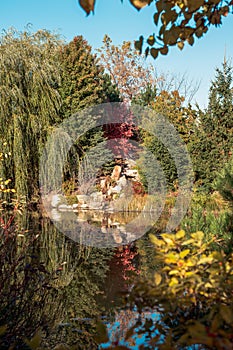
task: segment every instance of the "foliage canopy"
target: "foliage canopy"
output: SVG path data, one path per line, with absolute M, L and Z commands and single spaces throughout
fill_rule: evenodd
M 141 10 L 144 7 L 150 5 L 155 4 L 156 10 L 153 16 L 154 23 L 158 30 L 158 35 L 152 34 L 145 40 L 143 36 L 140 36 L 139 40 L 135 40 L 135 48 L 141 53 L 145 43 L 145 53 L 146 55 L 150 54 L 154 59 L 160 54 L 165 55 L 169 52 L 169 47 L 175 45 L 181 50 L 182 50 L 186 42 L 190 45 L 194 44 L 195 38 L 200 38 L 207 32 L 211 26 L 221 27 L 223 18 L 232 13 L 233 7 L 233 2 L 230 0 L 221 1 L 223 0 L 130 0 L 130 2 L 137 10 Z M 88 15 L 90 12 L 94 11 L 96 0 L 79 0 L 80 5 Z

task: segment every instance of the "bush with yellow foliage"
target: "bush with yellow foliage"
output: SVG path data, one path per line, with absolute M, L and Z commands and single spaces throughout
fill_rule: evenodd
M 134 287 L 129 297 L 129 302 L 133 308 L 136 305 L 140 314 L 148 308 L 158 315 L 157 319 L 152 318 L 151 321 L 137 322 L 128 333 L 127 337 L 135 337 L 135 333 L 148 334 L 148 344 L 139 348 L 142 349 L 182 349 L 195 344 L 200 349 L 233 349 L 233 253 L 227 255 L 222 251 L 213 250 L 214 237 L 210 240 L 206 241 L 204 233 L 200 231 L 193 233 L 188 237 L 183 230 L 173 234 L 162 234 L 158 237 L 149 235 L 156 249 L 155 261 L 157 266 L 153 281 L 140 280 Z

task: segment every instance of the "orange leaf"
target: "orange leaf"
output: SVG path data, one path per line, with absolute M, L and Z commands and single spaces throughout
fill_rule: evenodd
M 151 0 L 130 0 L 131 4 L 138 10 L 139 10 L 148 5 L 153 1 Z
M 80 5 L 84 10 L 87 14 L 88 16 L 92 10 L 93 11 L 94 11 L 95 1 L 96 0 L 79 0 L 79 3 Z

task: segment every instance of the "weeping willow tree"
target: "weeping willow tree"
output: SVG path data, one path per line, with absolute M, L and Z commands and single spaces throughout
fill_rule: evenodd
M 57 36 L 53 35 L 47 31 L 41 30 L 35 33 L 23 32 L 18 32 L 14 30 L 10 30 L 3 35 L 0 40 L 0 149 L 3 143 L 7 144 L 8 150 L 12 155 L 11 159 L 6 158 L 0 170 L 0 177 L 11 178 L 18 195 L 31 199 L 34 194 L 38 192 L 39 158 L 40 150 L 44 143 L 52 125 L 59 121 L 59 112 L 61 104 L 61 98 L 57 89 L 60 83 L 60 67 L 57 53 L 62 43 Z

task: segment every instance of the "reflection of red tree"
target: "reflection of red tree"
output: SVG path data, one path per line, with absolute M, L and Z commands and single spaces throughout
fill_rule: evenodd
M 108 303 L 112 304 L 112 302 L 117 303 L 122 297 L 122 293 L 128 292 L 130 290 L 132 283 L 129 277 L 129 272 L 133 272 L 137 274 L 140 272 L 137 270 L 138 258 L 137 260 L 138 254 L 137 249 L 132 244 L 125 246 L 116 248 L 115 253 L 109 264 L 109 269 L 105 284 L 105 288 L 106 298 L 105 307 Z
M 135 261 L 138 254 L 136 248 L 131 245 L 125 245 L 127 246 L 120 247 L 116 253 L 116 257 L 118 258 L 116 263 L 122 265 L 122 276 L 124 280 L 125 280 L 129 279 L 128 274 L 129 271 L 133 271 L 138 274 L 141 272 L 136 268 L 136 261 Z

